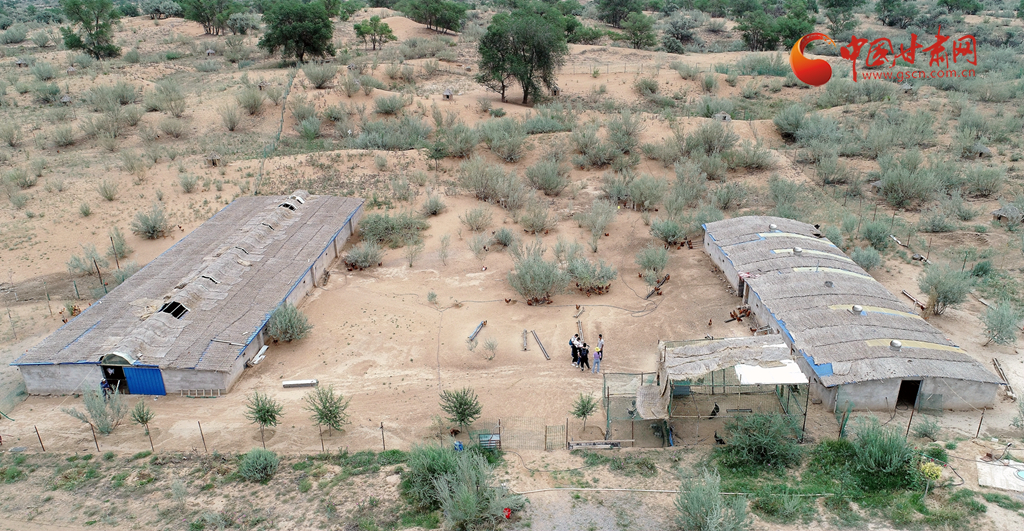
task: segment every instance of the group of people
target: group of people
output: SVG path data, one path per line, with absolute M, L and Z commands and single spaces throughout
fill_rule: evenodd
M 572 366 L 580 368 L 581 372 L 589 368 L 593 374 L 600 373 L 600 365 L 603 358 L 604 350 L 604 342 L 602 333 L 598 335 L 599 341 L 593 353 L 594 363 L 592 369 L 590 362 L 590 346 L 579 338 L 579 334 L 575 334 L 570 340 L 570 344 L 572 359 Z

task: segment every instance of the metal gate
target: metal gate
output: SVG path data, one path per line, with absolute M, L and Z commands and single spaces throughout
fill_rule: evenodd
M 124 367 L 124 374 L 128 385 L 128 389 L 131 394 L 160 395 L 166 394 L 161 372 L 159 368 L 153 367 Z

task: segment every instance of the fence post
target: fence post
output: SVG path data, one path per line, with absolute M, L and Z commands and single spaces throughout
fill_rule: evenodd
M 566 420 L 565 439 L 565 448 L 568 449 L 568 442 L 569 424 L 569 420 L 567 416 Z
M 981 416 L 979 422 L 978 427 L 975 438 L 977 438 L 980 436 L 980 432 L 984 418 L 985 413 L 987 408 L 983 408 Z
M 906 440 L 909 436 L 909 431 L 910 431 L 913 419 L 916 412 L 916 408 L 912 408 L 910 418 L 908 422 L 908 426 L 905 434 L 905 438 Z
M 35 431 L 41 447 L 43 452 L 46 452 L 45 447 L 43 444 L 42 440 L 37 427 L 35 425 L 34 427 Z
M 205 436 L 202 429 L 201 425 L 201 421 L 197 421 L 203 444 L 204 444 L 204 451 L 208 454 L 209 454 L 207 445 L 205 440 Z
M 96 435 L 95 430 L 92 424 L 90 422 L 90 427 L 94 438 L 94 442 L 96 446 L 97 452 L 100 452 L 100 449 L 98 445 L 98 439 Z

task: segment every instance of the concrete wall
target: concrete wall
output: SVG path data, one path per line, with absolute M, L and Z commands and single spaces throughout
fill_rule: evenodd
M 944 378 L 922 378 L 918 396 L 918 408 L 942 407 L 942 409 L 960 411 L 993 407 L 1000 386 L 996 384 L 984 383 Z M 841 385 L 828 389 L 818 385 L 823 404 L 830 410 L 845 410 L 847 402 L 853 402 L 853 410 L 891 411 L 895 406 L 903 379 L 886 379 Z M 815 398 L 813 391 L 811 397 Z
M 200 371 L 188 369 L 161 369 L 165 390 L 167 394 L 177 393 L 183 390 L 208 390 L 227 389 L 227 373 L 210 371 Z
M 88 389 L 99 389 L 100 384 L 103 374 L 98 364 L 55 364 L 51 365 L 23 365 L 18 367 L 24 379 L 27 393 L 36 395 L 47 394 L 63 394 L 80 393 Z
M 941 395 L 942 408 L 950 410 L 968 410 L 992 407 L 995 403 L 998 392 L 1001 386 L 996 384 L 975 382 L 945 378 L 923 379 L 921 386 L 921 396 L 932 395 Z
M 738 296 L 743 294 L 739 290 L 739 278 L 738 273 L 730 260 L 728 260 L 720 246 L 711 237 L 708 233 L 705 233 L 704 242 L 704 251 L 708 254 L 712 261 L 723 273 L 726 280 L 732 287 Z

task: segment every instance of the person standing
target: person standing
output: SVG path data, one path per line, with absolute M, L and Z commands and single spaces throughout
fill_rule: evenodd
M 584 364 L 587 370 L 591 368 L 589 361 L 589 346 L 585 343 L 583 343 L 579 350 L 579 354 L 580 358 L 579 365 L 581 372 L 584 371 Z
M 592 371 L 592 373 L 596 374 L 600 372 L 600 366 L 603 355 L 602 349 L 600 346 L 595 349 L 594 358 L 594 365 Z
M 569 345 L 570 343 L 572 358 L 572 364 L 574 367 L 578 366 L 579 360 L 579 347 L 578 334 L 575 334 L 570 340 Z

